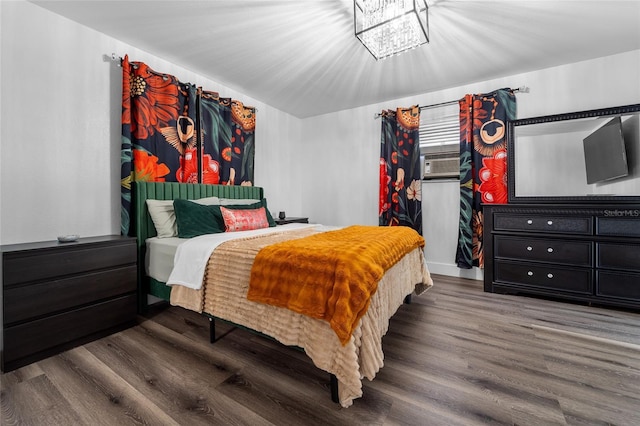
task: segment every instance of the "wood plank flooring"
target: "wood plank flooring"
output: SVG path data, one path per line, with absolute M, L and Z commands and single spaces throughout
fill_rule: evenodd
M 364 395 L 346 410 L 330 400 L 328 375 L 314 367 L 305 354 L 242 330 L 219 324 L 218 335 L 227 334 L 212 346 L 208 340 L 208 319 L 177 307 L 163 308 L 140 318 L 140 325 L 1 376 L 1 425 L 468 425 L 640 425 L 640 314 L 526 297 L 483 293 L 482 282 L 434 275 L 435 287 L 398 310 L 384 339 L 385 365 L 374 381 L 364 380 Z

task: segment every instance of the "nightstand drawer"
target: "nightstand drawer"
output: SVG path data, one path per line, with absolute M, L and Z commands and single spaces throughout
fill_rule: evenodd
M 569 241 L 523 237 L 496 236 L 494 240 L 494 254 L 496 257 L 521 260 L 527 260 L 548 262 L 589 267 L 592 265 L 592 242 Z
M 4 317 L 5 325 L 24 320 L 41 317 L 45 315 L 127 293 L 135 293 L 137 283 L 137 269 L 135 265 L 86 274 L 45 282 L 15 286 L 4 290 Z
M 621 269 L 640 272 L 640 245 L 605 243 L 597 243 L 597 267 L 604 268 Z
M 500 282 L 531 286 L 541 288 L 566 292 L 588 294 L 592 294 L 592 269 L 568 268 L 546 265 L 536 265 L 500 260 L 496 260 L 495 265 L 495 281 Z
M 6 327 L 4 331 L 4 363 L 6 364 L 26 356 L 35 355 L 39 352 L 69 343 L 77 339 L 126 323 L 134 323 L 136 316 L 137 308 L 136 295 L 133 294 L 49 317 L 11 327 Z
M 540 215 L 532 214 L 506 214 L 496 213 L 494 216 L 494 230 L 537 232 L 553 232 L 569 234 L 574 234 L 591 235 L 593 232 L 593 222 L 591 217 L 582 217 L 576 216 L 572 217 Z
M 113 242 L 108 245 L 85 245 L 79 244 L 75 246 L 69 245 L 64 250 L 57 247 L 50 249 L 6 253 L 3 258 L 4 284 L 5 289 L 9 286 L 19 283 L 32 282 L 62 276 L 67 276 L 122 265 L 130 265 L 135 263 L 136 255 L 136 245 L 130 241 L 124 240 L 120 242 Z

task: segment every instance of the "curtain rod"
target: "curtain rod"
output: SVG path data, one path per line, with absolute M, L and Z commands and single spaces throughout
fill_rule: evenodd
M 123 58 L 119 56 L 114 53 L 112 53 L 110 59 L 111 57 L 111 61 L 115 62 L 118 67 L 122 67 L 122 64 Z M 105 58 L 108 55 L 104 55 Z
M 448 101 L 432 104 L 419 107 L 421 111 L 425 109 L 433 108 L 443 106 L 455 104 L 459 102 L 459 100 L 451 100 L 453 101 Z M 510 90 L 514 93 L 519 92 L 523 93 L 527 93 L 529 92 L 529 88 L 525 86 L 523 86 Z M 375 113 L 374 115 L 374 119 L 378 119 L 383 114 L 379 113 Z
M 111 60 L 116 63 L 118 67 L 122 67 L 122 64 L 123 58 L 119 56 L 114 53 L 112 53 L 111 56 Z M 245 107 L 251 109 L 255 112 L 259 112 L 258 111 L 257 107 L 254 107 L 245 105 Z

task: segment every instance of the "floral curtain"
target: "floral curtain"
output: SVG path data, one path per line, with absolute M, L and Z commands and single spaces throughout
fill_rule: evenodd
M 379 226 L 394 226 L 401 225 L 411 227 L 422 234 L 421 176 L 419 138 L 420 109 L 417 105 L 410 108 L 399 108 L 395 111 L 388 110 L 381 113 L 382 122 L 380 166 L 379 175 L 380 180 L 379 197 Z
M 239 101 L 228 98 L 220 98 L 216 92 L 208 92 L 202 91 L 200 95 L 201 121 L 204 129 L 203 136 L 203 182 L 228 185 L 252 185 L 254 177 L 253 178 L 255 116 L 255 109 L 244 105 Z
M 516 119 L 516 99 L 512 89 L 500 89 L 489 94 L 467 95 L 459 101 L 460 109 L 460 204 L 459 235 L 456 262 L 458 267 L 467 269 L 477 266 L 482 268 L 484 264 L 483 247 L 483 224 L 482 203 L 507 203 L 507 186 L 506 121 Z
M 240 101 L 219 98 L 189 83 L 182 83 L 173 76 L 155 72 L 142 62 L 130 62 L 126 55 L 122 62 L 123 73 L 121 171 L 121 231 L 124 236 L 133 233 L 130 224 L 132 182 L 139 181 L 239 184 L 253 185 L 255 112 L 254 108 L 244 107 Z

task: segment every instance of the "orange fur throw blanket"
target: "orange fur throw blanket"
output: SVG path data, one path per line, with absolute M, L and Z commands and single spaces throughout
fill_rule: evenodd
M 360 318 L 365 314 L 371 297 L 377 289 L 378 282 L 386 271 L 401 259 L 404 255 L 425 244 L 423 237 L 409 227 L 350 226 L 342 229 L 320 233 L 306 237 L 270 245 L 259 250 L 252 267 L 248 295 L 249 300 L 287 308 L 301 314 L 328 321 L 343 345 L 347 343 Z

